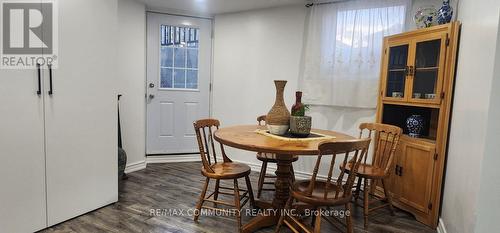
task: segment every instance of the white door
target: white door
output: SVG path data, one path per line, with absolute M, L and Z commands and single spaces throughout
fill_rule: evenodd
M 211 66 L 211 34 L 212 20 L 206 19 L 183 17 L 152 13 L 148 13 L 147 18 L 147 120 L 147 155 L 158 154 L 193 153 L 198 152 L 195 134 L 192 123 L 198 119 L 209 117 L 209 98 Z
M 58 38 L 59 46 L 58 67 L 53 70 L 53 94 L 49 95 L 45 90 L 46 149 L 48 225 L 53 225 L 117 201 L 118 196 L 117 159 L 117 104 L 115 72 L 116 47 L 112 46 L 116 43 L 115 31 L 117 27 L 117 2 L 97 0 L 60 0 L 58 4 L 58 17 L 59 29 Z M 48 69 L 43 73 L 46 81 L 50 79 Z M 45 85 L 47 91 L 49 86 Z
M 0 201 L 0 232 L 33 232 L 46 227 L 45 181 L 44 127 L 43 116 L 43 95 L 38 95 L 38 77 L 37 70 L 0 70 Z

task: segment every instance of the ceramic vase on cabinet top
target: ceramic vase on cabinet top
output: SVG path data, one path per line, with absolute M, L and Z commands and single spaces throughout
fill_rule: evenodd
M 287 108 L 284 101 L 284 89 L 287 82 L 286 80 L 276 80 L 274 81 L 276 88 L 276 96 L 274 105 L 268 113 L 266 117 L 267 128 L 271 134 L 279 135 L 283 135 L 287 133 L 289 129 L 290 119 L 290 113 Z
M 445 24 L 450 22 L 452 18 L 453 14 L 453 9 L 450 5 L 450 0 L 444 0 L 443 3 L 442 7 L 437 11 L 437 22 L 440 24 Z

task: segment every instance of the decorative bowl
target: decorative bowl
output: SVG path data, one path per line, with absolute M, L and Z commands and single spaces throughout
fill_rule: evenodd
M 418 29 L 419 28 L 426 28 L 431 26 L 436 25 L 437 13 L 437 9 L 433 6 L 425 6 L 418 8 L 414 16 L 414 21 Z
M 434 94 L 426 94 L 424 95 L 425 99 L 435 99 L 436 95 Z
M 288 132 L 289 128 L 289 125 L 269 125 L 268 123 L 267 128 L 269 132 L 270 133 L 276 135 L 284 135 Z
M 395 98 L 402 98 L 403 96 L 403 92 L 392 92 L 392 97 Z

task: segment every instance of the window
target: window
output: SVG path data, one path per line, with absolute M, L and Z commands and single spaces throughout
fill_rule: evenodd
M 299 85 L 304 93 L 304 102 L 311 104 L 364 108 L 376 108 L 381 55 L 383 43 L 383 37 L 403 32 L 404 30 L 409 0 L 381 0 L 359 1 L 355 0 L 345 2 L 315 5 L 311 7 L 306 31 L 306 41 L 303 54 L 304 61 L 300 77 Z
M 165 25 L 161 25 L 160 58 L 160 88 L 177 89 L 198 89 L 198 65 L 199 43 L 199 28 L 180 27 Z

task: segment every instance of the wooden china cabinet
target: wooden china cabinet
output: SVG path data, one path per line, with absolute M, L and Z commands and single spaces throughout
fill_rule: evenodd
M 396 125 L 404 130 L 396 154 L 393 172 L 388 183 L 394 200 L 394 205 L 413 214 L 417 220 L 433 228 L 437 226 L 439 214 L 444 171 L 453 91 L 460 22 L 452 23 L 426 28 L 386 37 L 384 41 L 379 98 L 377 112 L 377 122 Z M 421 115 L 424 120 L 424 129 L 419 137 L 409 137 L 406 121 L 410 115 Z M 376 194 L 382 195 L 381 188 L 377 187 Z

